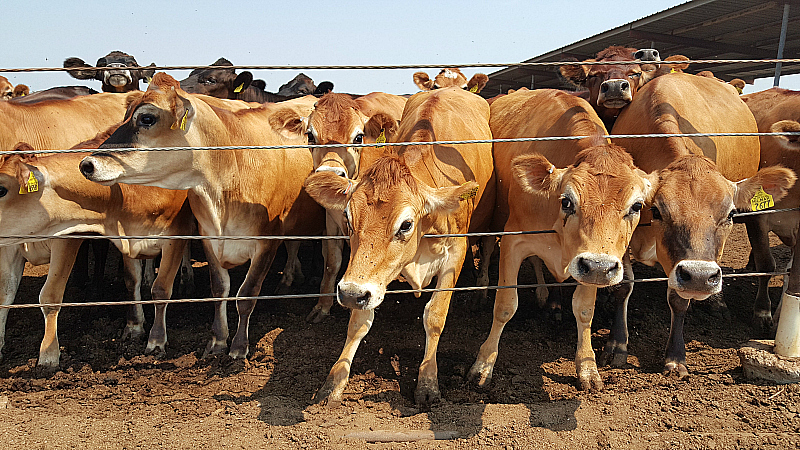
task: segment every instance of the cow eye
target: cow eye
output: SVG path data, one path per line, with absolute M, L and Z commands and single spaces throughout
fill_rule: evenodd
M 652 218 L 655 220 L 662 220 L 662 216 L 659 210 L 656 206 L 652 206 L 654 207 L 651 207 Z
M 141 114 L 138 118 L 138 125 L 144 127 L 150 127 L 156 123 L 158 119 L 156 115 L 147 113 Z
M 637 78 L 641 76 L 641 73 L 635 73 L 628 75 L 630 78 Z
M 315 138 L 312 132 L 310 130 L 307 134 L 308 144 L 314 145 L 316 142 Z
M 413 224 L 413 220 L 406 220 L 401 223 L 397 233 L 398 238 L 400 235 L 408 233 L 412 228 Z
M 362 144 L 363 142 L 364 135 L 363 134 L 359 134 L 354 138 L 353 143 L 356 144 Z
M 631 206 L 630 210 L 630 214 L 639 214 L 643 207 L 643 203 L 637 201 Z
M 565 214 L 569 215 L 574 213 L 574 205 L 571 199 L 567 197 L 562 197 L 561 200 L 561 204 L 562 210 Z
M 0 186 L 0 198 L 4 197 L 8 192 L 7 188 Z
M 202 83 L 207 84 L 216 84 L 216 80 L 213 78 L 209 78 L 204 80 L 203 79 Z

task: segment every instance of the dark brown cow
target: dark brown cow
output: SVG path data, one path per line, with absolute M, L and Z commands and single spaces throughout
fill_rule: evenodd
M 496 100 L 491 106 L 491 130 L 495 139 L 550 136 L 588 136 L 580 140 L 495 143 L 493 152 L 498 183 L 497 206 L 494 216 L 494 228 L 507 231 L 540 230 L 556 229 L 554 234 L 502 236 L 501 241 L 499 285 L 515 285 L 521 262 L 532 254 L 540 257 L 557 280 L 562 281 L 571 276 L 581 283 L 573 295 L 573 310 L 578 326 L 578 341 L 575 360 L 579 386 L 583 389 L 599 389 L 604 386 L 597 370 L 590 334 L 597 288 L 618 284 L 623 278 L 632 279 L 632 272 L 626 250 L 631 236 L 639 221 L 640 212 L 651 191 L 651 184 L 645 173 L 635 168 L 631 158 L 624 150 L 608 143 L 604 126 L 593 109 L 585 100 L 557 90 L 522 90 Z M 493 327 L 468 376 L 482 386 L 490 381 L 498 352 L 500 335 L 517 308 L 517 289 L 500 289 L 496 294 Z M 616 289 L 615 296 L 626 302 L 633 288 L 626 283 Z M 627 334 L 617 347 L 627 348 Z
M 169 189 L 189 189 L 188 197 L 201 234 L 207 236 L 234 235 L 246 236 L 315 235 L 324 231 L 324 210 L 303 191 L 303 182 L 312 169 L 312 160 L 309 150 L 302 148 L 263 151 L 244 148 L 232 150 L 194 150 L 162 152 L 132 151 L 121 153 L 105 153 L 102 148 L 125 147 L 193 147 L 252 146 L 306 143 L 302 123 L 295 119 L 298 114 L 307 117 L 317 99 L 311 96 L 276 104 L 264 104 L 259 107 L 232 111 L 216 107 L 206 101 L 208 96 L 187 94 L 171 76 L 158 72 L 141 100 L 131 105 L 126 115 L 126 120 L 98 150 L 80 163 L 81 172 L 89 179 L 104 184 L 125 183 L 157 186 Z M 230 286 L 229 269 L 250 261 L 250 268 L 237 296 L 257 296 L 281 241 L 274 239 L 253 241 L 241 240 L 205 240 L 204 245 L 207 258 L 216 260 L 211 275 L 212 296 L 227 297 Z M 247 356 L 249 319 L 256 301 L 242 300 L 237 302 L 239 325 L 230 347 L 230 356 L 241 358 Z M 218 354 L 227 348 L 228 328 L 224 301 L 216 307 L 212 338 L 205 352 Z
M 782 168 L 766 168 L 758 171 L 759 145 L 757 137 L 681 137 L 614 140 L 629 151 L 638 167 L 648 172 L 659 171 L 659 178 L 650 209 L 643 214 L 642 221 L 652 220 L 652 226 L 638 229 L 631 240 L 632 255 L 638 260 L 650 265 L 659 262 L 668 276 L 668 301 L 672 314 L 670 338 L 667 345 L 665 372 L 676 372 L 680 377 L 687 376 L 683 335 L 683 322 L 691 299 L 702 300 L 720 292 L 722 287 L 722 273 L 717 263 L 730 230 L 734 212 L 750 210 L 750 202 L 759 187 L 779 200 L 794 183 L 795 177 L 790 170 Z M 635 99 L 617 118 L 612 134 L 632 134 L 724 132 L 757 132 L 755 119 L 732 87 L 708 78 L 681 73 L 671 73 L 656 78 L 642 88 Z
M 72 77 L 83 80 L 94 79 L 102 82 L 102 92 L 110 92 L 121 93 L 139 90 L 139 81 L 144 79 L 147 83 L 154 74 L 154 69 L 150 69 L 139 66 L 134 57 L 119 51 L 114 51 L 99 59 L 94 67 L 103 67 L 107 69 L 94 70 L 80 58 L 74 57 L 69 58 L 64 61 L 64 68 L 75 69 L 67 71 Z M 152 62 L 149 66 L 156 66 Z
M 586 62 L 604 62 L 608 64 L 596 65 L 578 64 L 561 66 L 560 72 L 563 77 L 577 87 L 588 90 L 586 94 L 582 96 L 589 101 L 605 124 L 606 128 L 610 129 L 623 108 L 631 102 L 640 88 L 655 76 L 655 70 L 644 71 L 640 64 L 614 64 L 619 61 L 636 61 L 637 49 L 619 46 L 612 46 L 598 53 L 595 59 L 586 60 Z M 640 57 L 655 57 L 640 53 Z M 651 68 L 655 67 L 651 62 L 646 68 Z
M 348 268 L 338 286 L 338 302 L 352 310 L 346 343 L 340 356 L 314 400 L 338 403 L 346 386 L 355 352 L 372 325 L 375 307 L 382 303 L 388 284 L 400 275 L 416 289 L 426 287 L 436 276 L 438 289 L 455 286 L 469 245 L 465 237 L 423 238 L 424 234 L 464 233 L 488 228 L 494 204 L 493 168 L 490 144 L 435 145 L 426 143 L 436 140 L 476 140 L 491 139 L 488 104 L 482 98 L 454 87 L 416 94 L 408 100 L 395 141 L 410 143 L 391 154 L 380 158 L 363 171 L 359 180 L 348 180 L 329 171 L 314 173 L 305 181 L 308 192 L 327 209 L 340 211 L 349 225 L 351 252 Z M 453 291 L 437 291 L 426 305 L 423 319 L 426 336 L 425 353 L 420 367 L 415 399 L 420 407 L 426 408 L 440 399 L 436 353 Z

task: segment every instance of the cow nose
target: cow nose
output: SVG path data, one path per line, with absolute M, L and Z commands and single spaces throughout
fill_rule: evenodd
M 607 95 L 607 96 L 616 98 L 619 97 L 623 97 L 630 93 L 630 84 L 626 80 L 618 79 L 613 79 L 602 82 L 600 89 L 600 92 Z
M 600 286 L 607 286 L 615 284 L 622 280 L 622 265 L 619 258 L 603 253 L 584 252 L 575 256 L 571 262 L 568 269 L 571 276 L 579 283 Z
M 83 159 L 85 160 L 82 160 L 79 166 L 81 173 L 86 177 L 90 176 L 94 173 L 95 169 L 94 165 L 92 161 L 87 159 Z
M 613 279 L 613 275 L 620 269 L 619 263 L 615 261 L 603 259 L 601 260 L 582 257 L 578 259 L 578 270 L 581 275 L 586 275 L 594 273 L 607 276 Z
M 358 285 L 350 283 L 340 283 L 337 289 L 337 300 L 342 306 L 354 309 L 362 309 L 367 306 L 372 296 L 370 291 Z
M 715 262 L 709 261 L 682 261 L 676 265 L 674 278 L 677 289 L 695 292 L 712 294 L 718 292 L 721 287 L 722 275 L 721 269 Z

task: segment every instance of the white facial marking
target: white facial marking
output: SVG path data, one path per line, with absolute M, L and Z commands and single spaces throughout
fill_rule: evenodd
M 449 70 L 450 69 L 445 69 L 443 75 L 447 78 L 449 78 L 454 79 L 458 77 L 458 74 L 453 71 Z

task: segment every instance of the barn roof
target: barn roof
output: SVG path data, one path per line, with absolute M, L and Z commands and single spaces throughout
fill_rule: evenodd
M 765 1 L 761 0 L 693 0 L 529 59 L 523 62 L 538 62 L 591 59 L 600 51 L 612 45 L 621 45 L 637 48 L 656 48 L 663 58 L 675 54 L 684 55 L 694 60 L 713 59 L 776 59 L 785 4 L 789 4 L 788 30 L 783 54 L 784 58 L 797 58 L 800 52 L 800 0 Z M 480 94 L 490 97 L 512 88 L 527 87 L 568 89 L 568 85 L 559 78 L 556 66 L 510 67 L 489 74 L 490 81 Z M 694 73 L 709 69 L 718 77 L 728 81 L 738 77 L 752 84 L 753 79 L 774 76 L 775 64 L 743 64 L 693 64 L 687 72 Z M 800 73 L 800 64 L 783 64 L 781 75 Z

